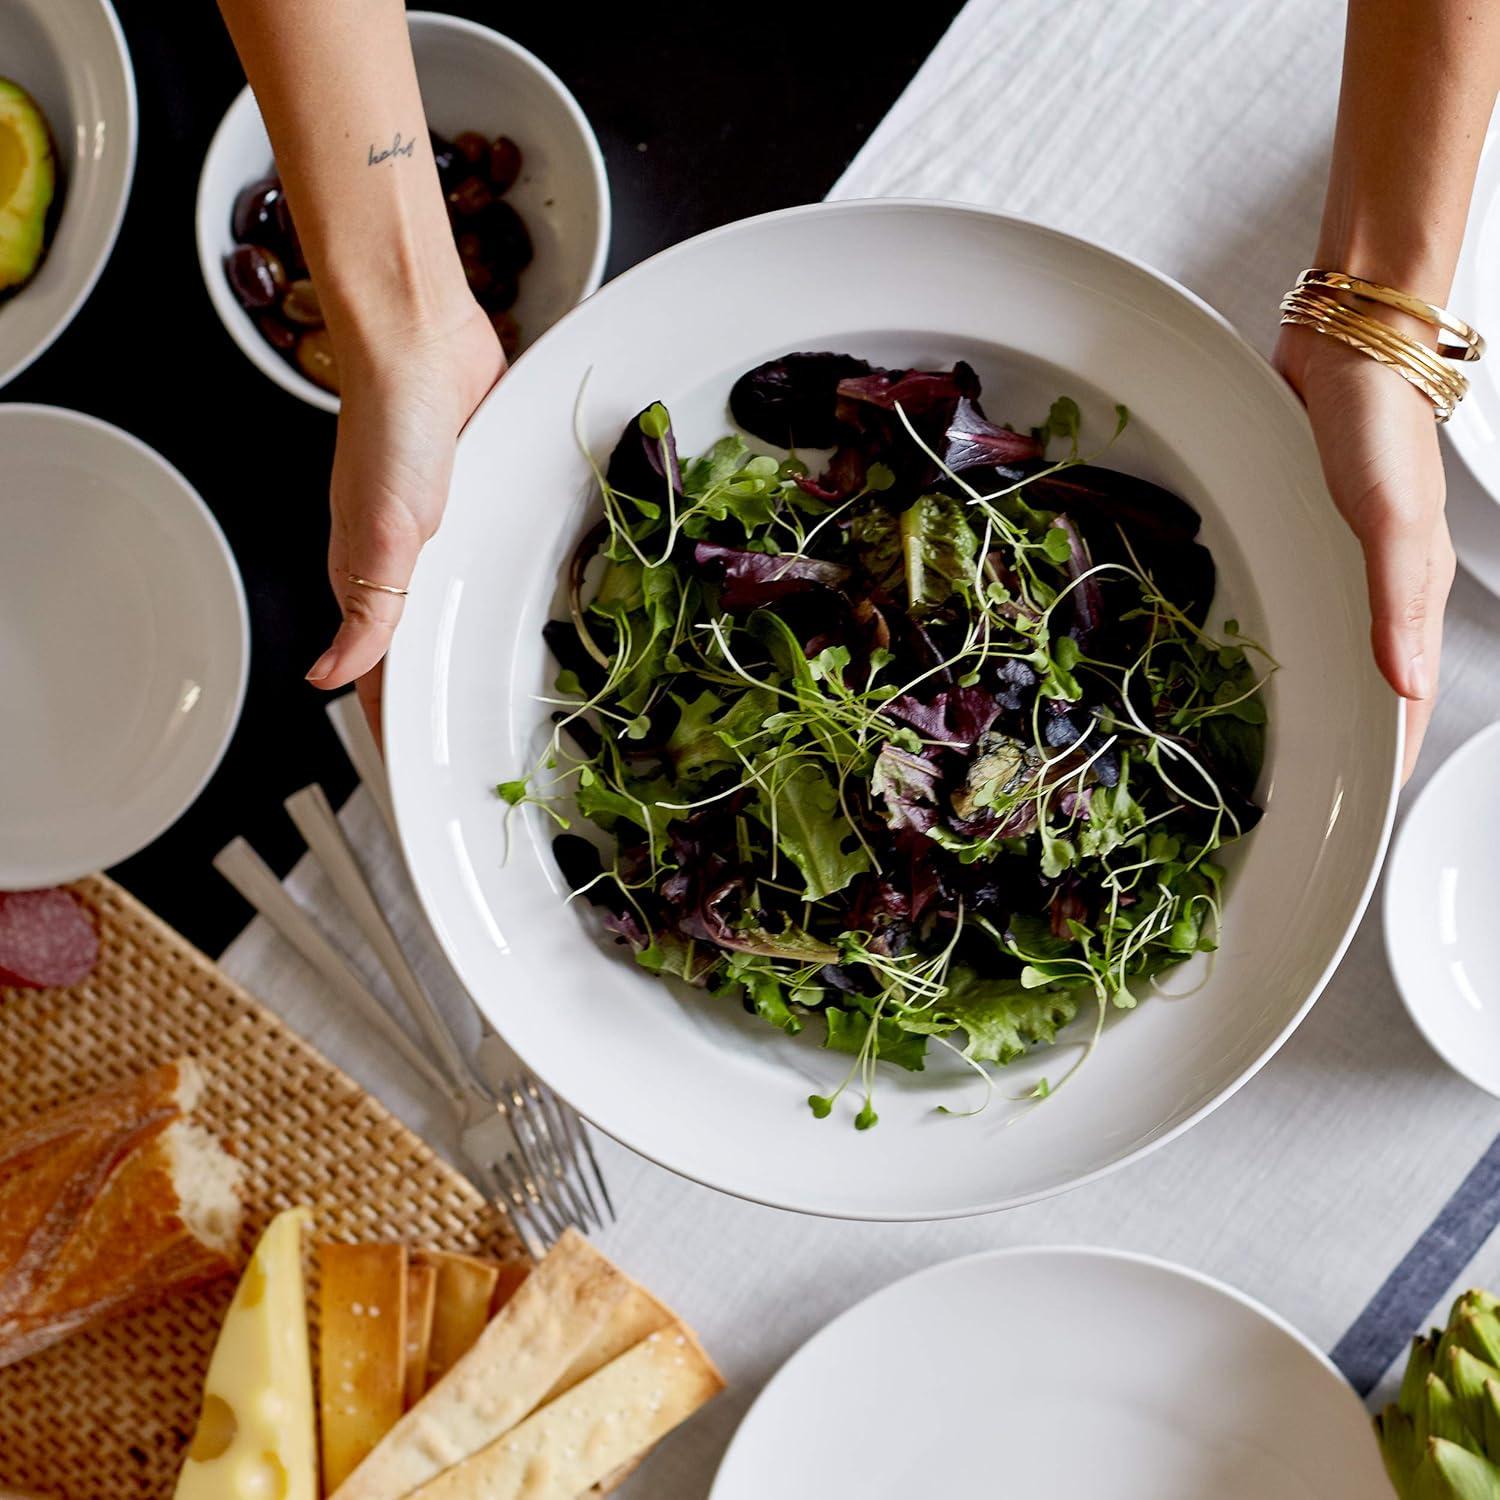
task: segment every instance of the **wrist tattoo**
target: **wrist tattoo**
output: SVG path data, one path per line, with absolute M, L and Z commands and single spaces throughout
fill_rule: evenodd
M 391 145 L 387 148 L 378 151 L 373 143 L 369 146 L 367 165 L 373 166 L 398 157 L 412 157 L 416 143 L 414 139 L 405 141 L 399 129 L 395 134 Z

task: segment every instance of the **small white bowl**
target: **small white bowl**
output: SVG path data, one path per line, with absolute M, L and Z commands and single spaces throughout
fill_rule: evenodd
M 1474 735 L 1439 767 L 1411 807 L 1395 841 L 1385 881 L 1382 913 L 1390 968 L 1410 1016 L 1427 1041 L 1449 1066 L 1489 1094 L 1500 1097 L 1500 972 L 1497 968 L 1496 914 L 1500 904 L 1500 722 Z
M 0 387 L 22 372 L 66 329 L 94 287 L 116 241 L 133 177 L 137 142 L 137 107 L 134 77 L 126 42 L 109 0 L 0 0 L 0 75 L 15 81 L 34 97 L 49 121 L 56 149 L 61 207 L 48 251 L 34 278 L 0 304 Z
M 93 417 L 56 407 L 0 404 L 0 454 L 6 455 L 5 544 L 0 546 L 0 677 L 5 705 L 4 777 L 0 777 L 0 890 L 49 886 L 113 865 L 153 841 L 193 802 L 219 763 L 239 718 L 247 682 L 249 635 L 245 595 L 231 551 L 212 513 L 180 473 L 138 439 Z
M 520 326 L 522 350 L 601 283 L 610 237 L 610 199 L 602 153 L 585 115 L 562 81 L 532 53 L 486 26 L 446 14 L 413 11 L 408 18 L 428 127 L 449 138 L 465 130 L 510 135 L 522 149 L 524 171 L 506 197 L 522 216 L 535 244 L 535 260 L 520 276 L 520 295 L 512 311 Z M 256 101 L 247 86 L 229 108 L 212 141 L 201 172 L 196 210 L 198 254 L 208 293 L 227 330 L 248 358 L 283 389 L 328 412 L 339 410 L 339 398 L 308 379 L 267 343 L 228 285 L 223 260 L 234 248 L 230 216 L 240 189 L 274 169 L 272 149 Z

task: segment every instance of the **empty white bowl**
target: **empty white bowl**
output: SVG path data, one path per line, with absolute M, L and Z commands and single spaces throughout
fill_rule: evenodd
M 523 151 L 523 174 L 505 197 L 523 217 L 535 245 L 535 260 L 520 276 L 520 295 L 512 312 L 520 325 L 522 350 L 601 283 L 610 237 L 610 199 L 602 155 L 586 116 L 561 80 L 532 53 L 489 28 L 455 16 L 413 11 L 408 18 L 428 127 L 450 138 L 464 130 L 512 137 Z M 267 343 L 228 285 L 223 262 L 235 245 L 230 226 L 233 203 L 243 187 L 273 170 L 273 153 L 256 100 L 247 86 L 230 107 L 212 140 L 200 177 L 196 214 L 199 260 L 210 297 L 224 325 L 246 356 L 278 385 L 312 405 L 336 413 L 339 398 L 308 379 Z
M 1500 899 L 1500 726 L 1497 722 L 1472 737 L 1437 770 L 1409 810 L 1395 842 L 1384 886 L 1383 915 L 1387 952 L 1392 972 L 1410 1016 L 1430 1044 L 1450 1067 L 1487 1092 L 1500 1098 L 1500 973 L 1496 966 L 1496 914 Z
M 116 427 L 74 411 L 16 403 L 0 405 L 0 454 L 4 454 L 4 543 L 0 545 L 0 701 L 4 706 L 4 774 L 0 776 L 0 890 L 55 885 L 116 863 L 149 843 L 189 807 L 216 767 L 237 722 L 245 690 L 250 645 L 245 597 L 231 552 L 214 518 L 187 480 L 150 448 Z
M 116 241 L 133 177 L 137 139 L 136 93 L 130 58 L 117 18 L 107 0 L 0 0 L 0 75 L 21 85 L 37 101 L 51 126 L 57 158 L 60 209 L 47 254 L 33 279 L 0 304 L 0 387 L 27 368 L 65 330 L 94 287 Z

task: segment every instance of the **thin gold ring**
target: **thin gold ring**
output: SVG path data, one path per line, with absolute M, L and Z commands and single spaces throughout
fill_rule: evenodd
M 409 592 L 408 588 L 395 586 L 372 581 L 350 572 L 345 574 L 348 582 L 357 586 L 399 597 L 406 597 Z

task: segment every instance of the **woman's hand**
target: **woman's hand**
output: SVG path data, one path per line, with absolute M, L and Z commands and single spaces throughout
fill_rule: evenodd
M 456 441 L 466 422 L 506 367 L 493 325 L 465 290 L 450 313 L 424 316 L 374 335 L 348 333 L 337 348 L 342 398 L 330 495 L 329 579 L 344 619 L 332 643 L 308 674 L 308 680 L 327 691 L 354 681 L 370 724 L 379 739 L 381 664 L 402 611 L 403 597 L 350 582 L 350 575 L 405 589 L 421 549 L 437 528 L 446 501 Z
M 1331 495 L 1364 549 L 1372 620 L 1372 643 L 1379 670 L 1407 701 L 1404 776 L 1411 775 L 1437 693 L 1443 615 L 1456 564 L 1444 515 L 1445 481 L 1432 404 L 1395 372 L 1335 340 L 1305 328 L 1288 327 L 1283 329 L 1274 361 L 1307 406 Z

